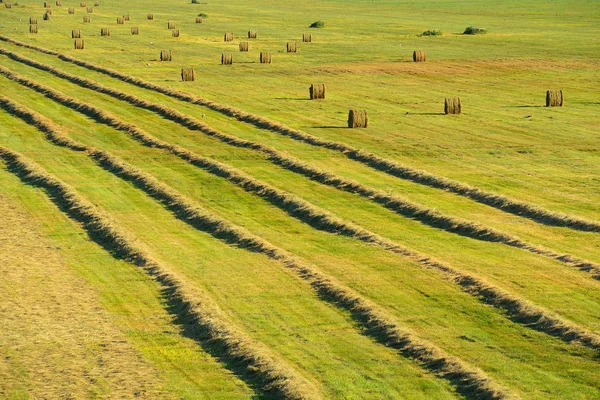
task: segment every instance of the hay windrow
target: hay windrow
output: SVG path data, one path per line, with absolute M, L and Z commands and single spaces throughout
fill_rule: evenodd
M 340 308 L 350 312 L 354 319 L 376 338 L 384 338 L 385 345 L 396 350 L 403 356 L 414 360 L 441 378 L 449 380 L 462 393 L 489 399 L 506 399 L 514 397 L 508 392 L 499 387 L 480 370 L 472 368 L 459 359 L 452 357 L 436 346 L 417 337 L 411 332 L 400 326 L 387 314 L 376 305 L 330 277 L 321 273 L 317 268 L 297 258 L 246 230 L 206 210 L 150 175 L 124 162 L 110 153 L 93 149 L 70 139 L 61 129 L 44 117 L 13 102 L 6 98 L 0 98 L 0 105 L 17 116 L 32 124 L 45 133 L 49 140 L 58 145 L 67 147 L 75 151 L 86 151 L 87 155 L 104 169 L 123 179 L 132 182 L 141 190 L 159 202 L 181 220 L 195 228 L 206 232 L 228 244 L 233 244 L 249 250 L 259 252 L 293 270 L 299 277 L 308 282 L 321 298 Z
M 246 191 L 254 194 L 268 201 L 293 217 L 317 229 L 353 238 L 377 246 L 411 260 L 425 267 L 441 272 L 444 277 L 457 285 L 465 292 L 486 303 L 506 312 L 509 318 L 514 321 L 569 342 L 579 343 L 600 352 L 600 337 L 542 308 L 511 294 L 475 275 L 465 272 L 389 240 L 351 223 L 346 222 L 303 200 L 253 178 L 222 163 L 205 158 L 181 147 L 164 142 L 155 138 L 131 124 L 126 123 L 111 115 L 90 105 L 68 97 L 50 88 L 19 76 L 4 67 L 0 67 L 0 73 L 12 80 L 37 91 L 47 97 L 88 116 L 99 122 L 125 132 L 145 145 L 167 150 L 189 163 L 228 180 Z
M 600 222 L 587 220 L 582 218 L 548 210 L 533 204 L 482 190 L 464 183 L 442 177 L 389 160 L 372 153 L 358 149 L 344 143 L 324 140 L 302 131 L 292 128 L 258 115 L 248 113 L 242 110 L 210 101 L 197 96 L 164 87 L 85 61 L 63 54 L 37 46 L 28 44 L 0 35 L 0 40 L 43 53 L 55 56 L 64 61 L 72 63 L 91 70 L 96 71 L 146 89 L 151 90 L 194 104 L 198 104 L 262 129 L 266 129 L 302 142 L 336 151 L 355 161 L 393 176 L 427 186 L 448 191 L 494 208 L 547 225 L 559 226 L 577 230 L 593 232 L 600 232 Z
M 151 255 L 137 245 L 135 238 L 122 231 L 112 219 L 86 200 L 80 197 L 76 191 L 21 155 L 6 148 L 0 147 L 0 158 L 9 166 L 8 170 L 18 176 L 22 181 L 43 189 L 60 210 L 82 225 L 91 238 L 112 254 L 138 266 L 155 279 L 169 295 L 167 299 L 167 304 L 181 312 L 197 331 L 207 335 L 209 339 L 219 344 L 224 357 L 244 366 L 249 374 L 260 378 L 263 389 L 278 397 L 302 400 L 322 397 L 314 385 L 303 377 L 283 360 L 275 356 L 266 346 L 253 340 L 231 322 L 210 296 L 197 286 L 189 284 L 166 266 L 159 263 Z
M 86 88 L 91 89 L 156 113 L 163 117 L 195 131 L 199 131 L 222 142 L 232 146 L 250 149 L 264 153 L 272 163 L 293 172 L 300 174 L 314 181 L 357 195 L 381 205 L 398 214 L 418 221 L 426 225 L 453 233 L 479 240 L 500 243 L 544 256 L 589 273 L 596 279 L 600 279 L 600 265 L 568 254 L 562 254 L 524 241 L 519 238 L 494 229 L 458 218 L 446 216 L 436 211 L 410 201 L 364 185 L 360 183 L 313 167 L 262 144 L 238 138 L 218 131 L 171 108 L 151 103 L 118 90 L 109 88 L 92 81 L 63 72 L 53 67 L 18 55 L 12 52 L 0 49 L 0 53 L 14 60 L 51 73 L 59 77 Z

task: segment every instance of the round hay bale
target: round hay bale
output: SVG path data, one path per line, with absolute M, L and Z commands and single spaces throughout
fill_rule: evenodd
M 86 7 L 86 3 L 84 2 L 80 2 L 80 7 Z
M 182 67 L 181 72 L 182 81 L 194 81 L 195 79 L 195 72 L 193 68 L 183 68 Z
M 222 57 L 221 62 L 222 65 L 232 65 L 232 54 L 230 53 L 222 53 Z
M 117 19 L 116 23 L 119 24 L 124 24 L 124 20 L 123 17 L 117 17 Z
M 348 116 L 348 128 L 367 128 L 368 124 L 368 115 L 366 110 L 350 110 Z
M 130 21 L 130 15 L 128 14 L 124 14 L 123 17 L 124 21 Z
M 47 11 L 45 14 L 44 12 L 43 19 L 44 20 L 50 20 L 50 15 Z
M 240 52 L 248 52 L 249 50 L 249 42 L 245 41 L 246 42 L 240 42 L 239 44 L 239 48 Z
M 97 0 L 94 4 L 95 7 L 98 7 L 100 5 L 98 1 Z
M 90 23 L 91 21 L 91 17 L 89 16 L 83 16 L 83 22 L 86 23 Z
M 546 95 L 546 107 L 562 107 L 564 102 L 564 99 L 562 90 L 547 90 Z
M 304 32 L 302 41 L 308 43 L 312 42 L 312 34 L 310 33 L 305 33 Z
M 12 4 L 10 3 L 5 3 L 4 6 L 5 4 L 5 8 L 9 9 L 12 8 Z
M 139 28 L 137 27 L 131 27 L 131 34 L 134 35 L 139 35 Z
M 270 64 L 272 61 L 272 54 L 269 52 L 260 52 L 260 57 L 259 59 L 261 64 Z
M 199 24 L 203 23 L 203 18 L 201 16 L 197 16 L 195 20 L 196 23 L 201 23 Z
M 62 7 L 62 2 L 60 0 L 56 0 L 55 3 L 55 5 L 60 7 L 61 5 Z
M 72 30 L 72 38 L 81 38 L 81 34 L 80 29 L 76 29 Z
M 101 36 L 110 36 L 110 29 L 108 28 L 101 28 Z
M 49 2 L 44 2 L 44 6 L 45 8 L 49 8 L 51 7 L 51 3 Z
M 461 101 L 459 97 L 452 97 L 450 98 L 445 98 L 444 107 L 444 113 L 447 114 L 461 114 L 462 110 Z
M 175 29 L 173 30 L 172 31 L 172 37 L 179 37 L 180 35 L 180 31 L 179 29 Z
M 82 39 L 75 39 L 74 44 L 74 49 L 78 50 L 83 49 L 84 49 L 84 40 Z
M 422 50 L 415 50 L 413 53 L 413 61 L 416 62 L 425 62 L 426 60 L 426 53 Z
M 252 39 L 256 39 L 257 37 L 257 31 L 253 30 L 249 31 L 248 32 L 248 38 Z
M 172 61 L 172 53 L 170 49 L 168 50 L 161 50 L 160 56 L 160 60 L 163 61 Z
M 311 84 L 309 89 L 310 99 L 325 99 L 326 88 L 325 84 Z
M 93 13 L 93 7 L 87 7 L 86 10 L 87 13 Z
M 168 22 L 168 29 L 172 30 L 175 29 L 176 29 L 176 24 L 173 22 Z
M 29 23 L 31 24 L 35 24 L 33 25 L 37 24 L 37 18 L 31 17 L 29 19 Z
M 147 15 L 147 19 L 150 20 L 154 20 L 154 14 L 152 13 L 148 13 Z
M 68 14 L 73 14 L 75 13 L 75 9 L 73 8 L 68 8 Z
M 288 53 L 296 53 L 297 51 L 297 47 L 295 42 L 288 42 L 286 48 Z
M 29 27 L 29 33 L 33 34 L 37 34 L 38 32 L 38 25 L 36 24 L 30 24 Z
M 224 42 L 228 42 L 233 41 L 234 37 L 233 33 L 229 32 L 224 34 Z

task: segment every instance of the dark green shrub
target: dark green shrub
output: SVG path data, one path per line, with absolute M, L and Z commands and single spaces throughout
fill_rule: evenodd
M 438 36 L 443 34 L 442 31 L 435 29 L 431 30 L 424 31 L 422 34 L 418 35 L 420 36 Z
M 324 22 L 319 20 L 314 22 L 310 25 L 310 28 L 322 28 L 326 25 L 325 24 Z
M 207 18 L 207 14 L 203 13 L 199 13 L 198 16 L 203 18 Z
M 467 27 L 463 33 L 464 34 L 472 35 L 479 34 L 483 34 L 487 33 L 487 30 L 484 28 L 482 28 L 470 26 L 471 27 Z

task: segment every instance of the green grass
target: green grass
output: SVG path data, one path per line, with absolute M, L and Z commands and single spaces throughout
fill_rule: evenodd
M 292 8 L 276 2 L 203 4 L 201 9 L 187 2 L 120 2 L 105 0 L 94 11 L 90 25 L 82 22 L 84 11 L 77 6 L 75 16 L 56 6 L 51 21 L 41 21 L 42 6 L 31 0 L 0 12 L 0 34 L 57 51 L 267 117 L 327 140 L 339 141 L 433 173 L 554 210 L 598 221 L 600 104 L 597 98 L 600 60 L 594 40 L 599 34 L 600 7 L 593 1 L 462 2 L 310 1 Z M 49 117 L 75 139 L 117 155 L 220 216 L 307 261 L 371 301 L 418 335 L 484 372 L 498 384 L 525 398 L 598 398 L 597 354 L 576 344 L 569 344 L 511 321 L 503 313 L 470 296 L 436 272 L 355 239 L 316 230 L 260 198 L 160 150 L 145 147 L 126 136 L 0 76 L 2 94 Z M 105 211 L 159 259 L 187 281 L 209 292 L 237 326 L 288 362 L 329 398 L 452 398 L 458 396 L 452 386 L 362 332 L 350 315 L 317 297 L 308 285 L 280 264 L 261 255 L 227 245 L 181 221 L 141 191 L 100 168 L 85 156 L 48 143 L 40 132 L 0 110 L 0 144 L 28 156 Z M 399 216 L 363 198 L 309 180 L 274 165 L 257 152 L 231 147 L 149 112 L 0 56 L 0 65 L 109 112 L 159 138 L 224 163 L 312 203 L 345 220 L 479 276 L 596 334 L 600 334 L 600 283 L 584 273 L 540 256 L 499 244 L 478 241 L 435 229 Z M 149 385 L 166 396 L 224 398 L 262 396 L 249 377 L 234 375 L 235 368 L 212 357 L 201 345 L 184 336 L 168 311 L 155 283 L 135 267 L 115 259 L 87 240 L 79 227 L 59 212 L 39 190 L 27 187 L 5 171 L 0 171 L 0 182 L 11 194 L 0 201 L 29 210 L 41 235 L 64 261 L 63 269 L 83 280 L 111 321 L 110 327 L 122 335 L 144 364 L 157 373 Z M 316 167 L 408 199 L 447 214 L 483 224 L 555 250 L 600 262 L 600 234 L 539 224 L 447 192 L 395 178 L 326 149 L 319 148 L 117 80 L 40 53 L 0 41 L 0 47 L 191 115 L 226 133 L 265 144 Z M 39 385 L 24 368 L 6 368 L 0 360 L 0 376 L 11 376 L 13 398 L 25 397 Z M 368 109 L 370 122 L 367 130 L 343 128 L 350 108 Z M 546 88 L 565 91 L 565 108 L 543 108 Z M 444 96 L 461 96 L 464 115 L 442 116 Z M 310 83 L 326 83 L 327 100 L 307 101 Z M 258 30 L 249 53 L 237 52 L 237 38 L 245 38 L 247 30 Z M 325 29 L 311 30 L 314 43 L 301 43 L 301 36 L 315 20 L 327 21 Z M 70 29 L 81 28 L 86 50 L 73 51 Z M 196 82 L 180 82 L 181 67 L 196 67 Z M 28 34 L 28 16 L 39 16 L 40 34 Z M 486 26 L 487 35 L 462 35 L 465 26 Z M 157 61 L 161 48 L 174 51 L 171 64 Z M 259 51 L 273 52 L 272 65 L 258 64 Z M 426 50 L 427 63 L 412 63 L 414 49 Z M 219 66 L 221 52 L 233 52 L 233 66 Z M 430 38 L 418 36 L 432 25 L 446 34 Z M 166 20 L 176 22 L 182 37 L 172 39 Z M 284 53 L 286 41 L 298 42 L 298 54 Z M 131 22 L 116 26 L 114 15 L 131 14 Z M 223 32 L 235 32 L 236 42 L 223 43 Z M 193 21 L 200 11 L 211 16 L 200 25 Z M 100 27 L 111 27 L 111 38 L 100 38 Z M 129 26 L 139 26 L 140 36 L 129 35 Z

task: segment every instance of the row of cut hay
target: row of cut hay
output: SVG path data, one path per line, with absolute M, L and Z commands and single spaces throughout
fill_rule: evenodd
M 142 268 L 157 281 L 168 295 L 166 300 L 171 309 L 180 310 L 180 316 L 185 317 L 198 333 L 197 340 L 202 335 L 217 344 L 223 358 L 244 366 L 248 373 L 259 378 L 265 391 L 272 392 L 275 397 L 294 399 L 322 398 L 319 391 L 309 382 L 283 360 L 274 355 L 267 347 L 251 339 L 229 320 L 210 296 L 196 286 L 189 284 L 136 245 L 136 239 L 121 231 L 116 223 L 90 203 L 79 196 L 76 191 L 19 154 L 0 146 L 0 156 L 9 167 L 8 169 L 26 183 L 44 189 L 52 201 L 71 218 L 80 223 L 92 239 L 108 251 Z
M 134 125 L 125 123 L 88 104 L 79 101 L 47 87 L 20 76 L 1 66 L 0 73 L 8 78 L 37 91 L 45 96 L 86 115 L 95 120 L 127 133 L 140 142 L 151 147 L 159 147 L 170 151 L 179 158 L 224 178 L 248 192 L 263 198 L 292 216 L 320 230 L 351 237 L 373 245 L 407 258 L 425 267 L 439 271 L 446 278 L 477 299 L 505 311 L 512 320 L 526 325 L 531 328 L 560 338 L 568 342 L 580 343 L 595 350 L 600 350 L 600 337 L 560 317 L 507 292 L 475 275 L 465 272 L 389 240 L 351 223 L 346 222 L 303 200 L 260 181 L 248 177 L 243 173 L 228 166 L 226 171 L 219 167 L 220 163 L 207 159 L 178 146 L 163 142 L 138 129 Z M 144 101 L 134 96 L 123 93 L 124 98 L 140 104 L 147 104 L 153 109 L 167 111 L 164 107 Z M 175 115 L 168 114 L 171 119 L 181 114 L 172 109 Z
M 291 269 L 301 278 L 307 281 L 321 298 L 351 313 L 359 323 L 372 332 L 379 332 L 385 339 L 386 345 L 399 351 L 402 355 L 417 361 L 440 377 L 449 380 L 463 392 L 470 386 L 469 393 L 495 399 L 507 398 L 508 394 L 502 389 L 496 386 L 482 371 L 472 368 L 460 360 L 447 354 L 436 346 L 417 337 L 410 331 L 402 327 L 391 317 L 377 306 L 318 270 L 315 266 L 297 258 L 239 226 L 234 225 L 229 221 L 209 212 L 152 176 L 124 162 L 108 152 L 97 151 L 71 139 L 58 127 L 35 112 L 25 109 L 5 98 L 0 98 L 0 106 L 7 108 L 2 102 L 8 102 L 9 112 L 14 113 L 14 108 L 18 109 L 19 116 L 27 121 L 34 121 L 37 128 L 46 133 L 47 138 L 55 144 L 77 151 L 87 151 L 88 156 L 104 169 L 130 182 L 162 204 L 180 219 L 195 228 L 206 232 L 231 245 L 236 245 L 254 252 L 259 252 Z M 223 171 L 230 168 L 225 165 L 218 165 Z M 161 141 L 154 143 L 160 148 Z M 121 126 L 125 123 L 117 121 Z M 129 129 L 139 129 L 133 126 Z
M 535 205 L 491 192 L 485 191 L 463 183 L 442 177 L 389 160 L 372 153 L 358 149 L 344 143 L 325 140 L 258 115 L 252 114 L 236 108 L 224 105 L 193 95 L 185 93 L 148 82 L 92 63 L 37 46 L 28 44 L 0 35 L 0 40 L 55 56 L 62 60 L 124 81 L 140 87 L 167 95 L 189 103 L 204 106 L 228 116 L 253 125 L 315 146 L 322 147 L 339 152 L 351 159 L 369 167 L 399 178 L 435 188 L 445 190 L 506 212 L 530 219 L 540 223 L 584 231 L 600 232 L 600 222 L 588 220 L 548 210 Z
M 256 142 L 244 140 L 218 131 L 173 109 L 148 102 L 120 91 L 103 86 L 97 83 L 59 70 L 53 67 L 21 56 L 6 50 L 0 49 L 0 53 L 14 60 L 50 73 L 83 87 L 97 91 L 127 102 L 135 106 L 147 109 L 190 129 L 199 131 L 230 145 L 262 152 L 274 163 L 293 172 L 301 174 L 314 181 L 356 194 L 375 202 L 405 217 L 417 220 L 429 226 L 475 239 L 500 243 L 522 249 L 560 261 L 572 267 L 591 273 L 595 279 L 600 279 L 600 265 L 568 254 L 562 254 L 524 241 L 519 238 L 485 226 L 457 218 L 446 216 L 436 211 L 401 198 L 369 187 L 355 181 L 311 167 L 274 149 Z M 321 90 L 325 91 L 325 85 L 312 85 L 314 93 Z
M 58 145 L 67 147 L 76 151 L 87 151 L 88 156 L 104 169 L 130 182 L 161 203 L 183 221 L 195 228 L 206 232 L 223 241 L 255 252 L 259 252 L 293 270 L 298 276 L 307 281 L 322 299 L 352 313 L 353 317 L 368 330 L 384 336 L 386 345 L 397 350 L 404 356 L 415 360 L 440 377 L 449 380 L 462 391 L 492 399 L 501 399 L 511 397 L 504 389 L 500 388 L 480 370 L 472 368 L 459 359 L 450 356 L 433 344 L 422 340 L 405 328 L 401 327 L 396 321 L 376 305 L 321 272 L 313 265 L 303 261 L 246 230 L 242 227 L 234 225 L 229 221 L 209 212 L 152 176 L 126 163 L 109 153 L 89 148 L 71 139 L 55 125 L 38 114 L 25 109 L 22 113 L 34 114 L 21 117 L 29 121 L 36 120 L 38 128 L 44 132 L 49 140 Z M 112 117 L 116 124 L 130 131 L 140 129 Z M 146 134 L 148 140 L 160 149 L 163 142 L 155 140 Z M 225 165 L 218 165 L 224 172 L 230 168 Z
M 103 86 L 97 83 L 59 70 L 51 66 L 20 56 L 15 53 L 0 49 L 0 53 L 16 61 L 47 72 L 81 86 L 110 96 L 156 113 L 191 130 L 195 130 L 229 145 L 262 152 L 272 162 L 293 172 L 303 175 L 311 180 L 355 194 L 381 205 L 402 216 L 417 220 L 429 226 L 475 239 L 500 243 L 541 255 L 564 263 L 569 266 L 588 272 L 596 279 L 600 279 L 600 265 L 568 254 L 562 254 L 524 241 L 519 238 L 488 227 L 461 219 L 443 215 L 437 211 L 370 187 L 349 179 L 317 169 L 265 145 L 231 136 L 210 127 L 204 123 L 189 117 L 173 109 L 146 101 L 121 91 Z

